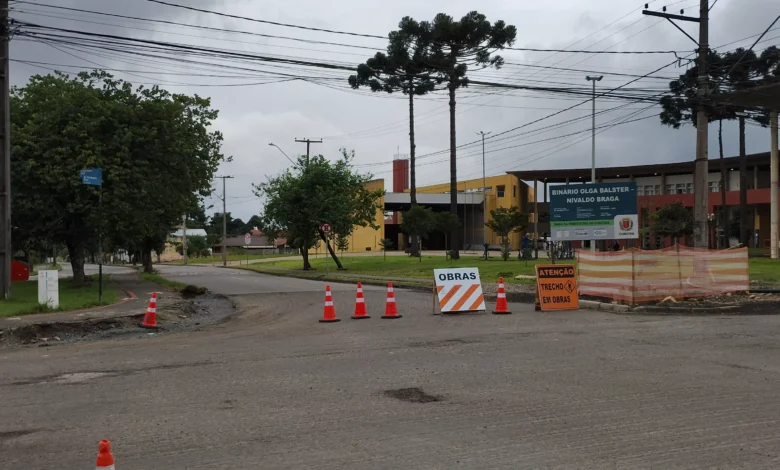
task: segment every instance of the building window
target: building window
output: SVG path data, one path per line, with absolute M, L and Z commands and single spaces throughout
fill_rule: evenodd
M 495 188 L 497 188 L 497 197 L 501 198 L 505 196 L 505 186 L 503 185 L 499 185 Z
M 722 186 L 721 185 L 719 180 L 717 181 L 710 181 L 709 184 L 709 192 L 711 193 L 715 193 L 720 192 Z
M 638 185 L 637 188 L 637 196 L 644 196 L 644 186 L 640 185 Z
M 676 186 L 673 184 L 667 184 L 666 187 L 666 194 L 678 194 Z
M 694 192 L 694 187 L 693 183 L 685 183 L 685 193 L 688 194 L 693 194 Z
M 516 185 L 513 185 L 513 198 L 517 196 L 517 189 Z

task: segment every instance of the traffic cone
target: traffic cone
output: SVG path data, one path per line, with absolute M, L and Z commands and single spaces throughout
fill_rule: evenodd
M 336 314 L 332 298 L 331 290 L 329 285 L 327 285 L 326 290 L 324 310 L 323 318 L 319 322 L 324 323 L 337 322 L 341 319 L 336 318 Z
M 106 440 L 102 440 L 99 444 L 99 450 L 96 461 L 96 470 L 115 470 L 114 462 L 114 458 L 111 452 L 111 445 L 110 441 Z
M 157 328 L 156 317 L 156 309 L 157 299 L 156 292 L 153 292 L 151 297 L 149 303 L 146 313 L 142 322 L 140 325 L 141 327 L 146 328 L 152 329 Z
M 512 313 L 508 308 L 506 297 L 505 289 L 502 276 L 501 278 L 500 276 L 499 281 L 497 296 L 496 306 L 492 313 L 495 314 L 510 314 Z
M 388 282 L 387 298 L 386 303 L 386 309 L 385 314 L 380 318 L 387 319 L 397 319 L 403 317 L 398 314 L 395 300 L 393 287 L 392 282 Z
M 350 318 L 355 319 L 365 319 L 370 318 L 367 313 L 363 292 L 362 285 L 359 281 L 357 287 L 356 301 L 354 315 Z

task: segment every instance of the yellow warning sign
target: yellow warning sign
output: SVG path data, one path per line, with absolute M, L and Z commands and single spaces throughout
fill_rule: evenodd
M 560 310 L 579 309 L 579 304 L 578 291 L 575 273 L 575 269 L 573 265 L 537 265 L 536 267 L 538 300 L 543 311 Z

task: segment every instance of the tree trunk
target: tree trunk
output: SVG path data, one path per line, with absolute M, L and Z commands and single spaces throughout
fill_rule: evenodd
M 309 261 L 308 253 L 308 249 L 302 248 L 300 248 L 300 252 L 303 260 L 303 270 L 308 271 L 312 269 L 311 265 Z
M 450 133 L 450 211 L 456 216 L 458 215 L 457 200 L 457 173 L 456 150 L 456 120 L 455 81 L 454 70 L 455 64 L 453 63 L 453 72 L 450 77 L 449 90 Z M 451 259 L 459 259 L 459 230 L 456 226 L 451 232 L 450 237 L 450 253 Z
M 745 143 L 745 120 L 744 116 L 739 116 L 739 145 L 740 167 L 739 171 L 740 179 L 740 205 L 739 209 L 740 219 L 740 242 L 746 247 L 748 247 L 750 239 L 747 211 L 747 163 Z
M 344 270 L 343 266 L 340 261 L 333 248 L 327 239 L 326 234 L 320 230 L 319 231 L 320 238 L 324 241 L 326 245 L 326 249 L 330 254 L 336 265 L 339 270 Z M 327 252 L 326 254 L 327 257 Z
M 152 250 L 150 246 L 144 246 L 142 253 L 142 257 L 143 269 L 144 273 L 153 273 L 154 271 L 153 267 Z
M 725 164 L 724 157 L 722 133 L 722 120 L 719 120 L 719 132 L 718 136 L 719 142 L 720 162 L 721 172 L 721 206 L 723 238 L 723 248 L 729 248 L 729 226 L 728 207 L 726 203 L 727 175 L 727 170 Z
M 416 153 L 414 127 L 414 90 L 412 80 L 410 80 L 409 107 L 409 126 L 410 148 L 410 195 L 411 207 L 416 206 L 417 202 L 416 177 L 416 161 L 415 159 Z M 411 247 L 410 252 L 411 256 L 416 257 L 420 257 L 419 244 L 419 236 L 412 234 L 410 238 Z
M 71 282 L 74 287 L 83 286 L 85 283 L 85 273 L 84 266 L 85 262 L 84 255 L 84 248 L 83 241 L 78 239 L 76 240 L 67 240 L 66 243 L 71 264 L 73 275 Z

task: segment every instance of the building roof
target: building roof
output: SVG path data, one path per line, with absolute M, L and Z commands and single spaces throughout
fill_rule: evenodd
M 275 240 L 269 240 L 264 236 L 257 236 L 253 235 L 249 245 L 244 244 L 246 243 L 243 235 L 241 236 L 237 236 L 227 237 L 225 245 L 228 247 L 246 247 L 251 248 L 280 246 L 284 246 L 286 243 L 286 238 L 278 238 Z M 222 246 L 221 240 L 214 245 L 217 246 Z
M 187 237 L 194 236 L 206 237 L 207 235 L 206 231 L 203 229 L 187 229 Z M 172 236 L 177 237 L 182 237 L 183 235 L 183 230 L 181 229 L 177 229 L 172 235 Z
M 669 175 L 680 174 L 690 174 L 694 172 L 694 160 L 684 162 L 615 167 L 596 168 L 596 178 L 617 178 L 657 176 L 663 174 Z M 591 168 L 582 168 L 580 169 L 559 169 L 524 171 L 513 171 L 507 172 L 525 181 L 532 181 L 536 180 L 549 183 L 565 183 L 568 177 L 569 182 L 589 181 L 591 177 Z M 751 154 L 746 156 L 748 166 L 769 166 L 770 160 L 769 152 Z M 739 156 L 722 159 L 729 169 L 739 167 Z M 720 171 L 720 159 L 709 159 L 709 172 L 714 173 Z

